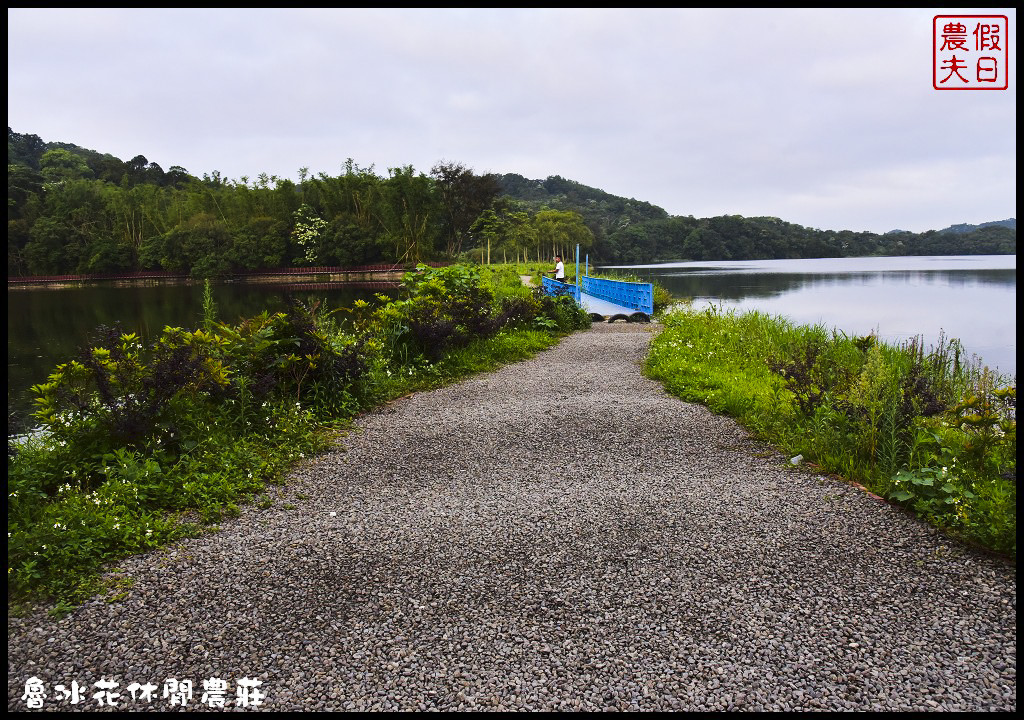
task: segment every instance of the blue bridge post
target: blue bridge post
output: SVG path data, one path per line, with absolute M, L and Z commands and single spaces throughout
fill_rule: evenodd
M 579 298 L 580 286 L 581 281 L 579 269 L 579 259 L 580 251 L 579 244 L 577 244 L 575 253 L 576 267 L 576 289 L 577 287 L 576 297 Z

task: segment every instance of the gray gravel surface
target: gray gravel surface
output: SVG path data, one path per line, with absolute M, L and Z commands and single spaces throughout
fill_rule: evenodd
M 122 564 L 134 583 L 122 599 L 97 598 L 58 622 L 40 614 L 8 620 L 9 709 L 26 709 L 25 682 L 36 676 L 45 691 L 44 710 L 98 710 L 96 681 L 117 682 L 119 710 L 173 709 L 163 691 L 169 679 L 194 683 L 188 709 L 203 709 L 203 680 L 225 679 L 229 710 L 240 680 L 259 679 L 263 710 L 1016 710 L 1016 597 L 1015 566 L 952 542 L 858 488 L 789 465 L 786 457 L 755 442 L 734 422 L 673 398 L 641 374 L 640 364 L 655 326 L 600 324 L 531 359 L 444 389 L 408 397 L 363 417 L 335 449 L 296 468 L 273 508 L 248 508 L 217 532 Z M 53 688 L 81 685 L 84 699 L 74 706 Z M 128 685 L 155 685 L 152 701 L 133 700 Z

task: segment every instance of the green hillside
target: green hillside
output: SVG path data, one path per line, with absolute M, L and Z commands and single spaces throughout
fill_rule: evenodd
M 339 176 L 299 169 L 299 182 L 267 175 L 229 179 L 214 171 L 198 177 L 178 165 L 165 170 L 140 154 L 128 160 L 66 142 L 50 142 L 8 129 L 8 276 L 113 273 L 162 270 L 205 277 L 284 267 L 469 260 L 486 262 L 525 259 L 546 261 L 557 252 L 566 253 L 579 244 L 595 263 L 635 264 L 693 260 L 726 260 L 887 255 L 1015 254 L 1015 219 L 916 233 L 896 231 L 883 234 L 811 229 L 774 217 L 723 216 L 708 218 L 669 215 L 664 209 L 642 200 L 620 197 L 555 175 L 539 181 L 514 174 L 478 174 L 458 163 L 439 163 L 425 173 L 406 165 L 381 175 L 348 160 Z

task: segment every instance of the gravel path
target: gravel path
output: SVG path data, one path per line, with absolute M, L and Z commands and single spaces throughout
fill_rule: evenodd
M 95 599 L 59 622 L 38 616 L 8 619 L 9 709 L 26 709 L 25 682 L 32 676 L 42 681 L 45 709 L 98 709 L 99 681 L 115 681 L 121 709 L 167 710 L 186 679 L 194 685 L 188 709 L 205 709 L 203 680 L 225 679 L 229 707 L 241 681 L 256 680 L 263 709 L 720 710 L 1016 710 L 1016 591 L 1014 566 L 962 547 L 854 487 L 789 466 L 784 457 L 754 442 L 735 423 L 669 396 L 639 371 L 654 326 L 598 324 L 532 359 L 441 390 L 414 395 L 362 418 L 337 450 L 305 463 L 271 509 L 248 509 L 217 533 L 122 564 L 135 583 L 121 600 Z M 85 692 L 76 706 L 53 689 L 74 680 Z M 148 683 L 156 687 L 151 703 L 128 685 Z

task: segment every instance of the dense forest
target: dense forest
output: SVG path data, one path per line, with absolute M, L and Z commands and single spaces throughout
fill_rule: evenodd
M 380 175 L 347 159 L 338 176 L 298 169 L 299 182 L 267 175 L 229 179 L 215 171 L 198 178 L 177 165 L 165 170 L 141 155 L 127 161 L 65 142 L 46 142 L 37 136 L 8 130 L 8 271 L 9 277 L 164 270 L 205 277 L 265 269 L 302 266 L 355 266 L 379 263 L 409 264 L 431 260 L 473 260 L 483 262 L 548 259 L 579 245 L 593 263 L 629 264 L 692 260 L 722 260 L 890 255 L 1015 254 L 1015 219 L 939 231 L 876 233 L 811 229 L 772 217 L 725 216 L 708 218 L 672 216 L 650 203 L 620 197 L 556 176 L 534 181 L 515 174 L 478 174 L 459 163 L 438 163 L 427 174 L 407 165 Z

